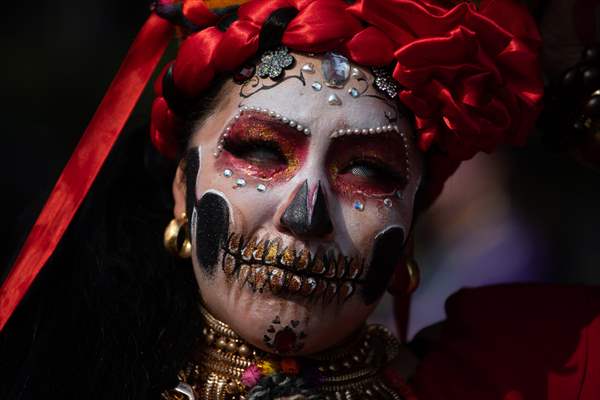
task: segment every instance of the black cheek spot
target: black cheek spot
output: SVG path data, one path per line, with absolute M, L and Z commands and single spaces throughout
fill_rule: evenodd
M 229 231 L 229 209 L 227 203 L 223 197 L 214 193 L 206 193 L 202 197 L 196 204 L 196 212 L 197 216 L 196 225 L 196 251 L 198 260 L 201 266 L 209 276 L 213 276 L 215 269 L 219 254 L 227 239 Z
M 396 266 L 401 260 L 403 251 L 404 237 L 405 237 L 403 229 L 398 227 L 393 227 L 378 235 L 375 240 L 372 259 L 365 278 L 365 282 L 362 286 L 362 293 L 365 304 L 370 305 L 377 301 L 385 291 L 388 285 Z

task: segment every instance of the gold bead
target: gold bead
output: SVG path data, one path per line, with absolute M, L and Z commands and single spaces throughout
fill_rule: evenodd
M 206 336 L 206 340 L 208 344 L 209 344 L 213 343 L 215 339 L 214 334 L 210 333 L 207 335 Z
M 224 349 L 227 345 L 227 344 L 226 340 L 222 337 L 221 337 L 217 340 L 216 344 L 217 348 L 222 349 Z
M 238 353 L 242 356 L 249 356 L 250 354 L 250 350 L 248 346 L 244 344 L 243 344 L 238 347 Z
M 227 385 L 227 392 L 230 394 L 234 394 L 238 392 L 238 388 L 237 384 L 233 381 L 230 381 Z
M 229 342 L 228 344 L 227 342 L 226 350 L 229 352 L 236 352 L 237 348 L 237 346 L 235 342 Z

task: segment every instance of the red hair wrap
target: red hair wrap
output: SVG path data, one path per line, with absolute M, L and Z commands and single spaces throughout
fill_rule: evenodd
M 520 145 L 524 143 L 541 109 L 543 90 L 538 55 L 541 41 L 534 22 L 525 7 L 511 0 L 483 0 L 479 5 L 464 2 L 451 6 L 431 1 L 401 0 L 360 0 L 351 5 L 341 0 L 252 0 L 239 7 L 237 20 L 223 32 L 212 26 L 192 34 L 185 39 L 174 62 L 174 84 L 179 92 L 191 98 L 198 98 L 217 73 L 232 72 L 253 57 L 258 49 L 258 37 L 263 23 L 272 12 L 282 7 L 295 7 L 299 13 L 289 22 L 281 43 L 293 50 L 305 52 L 338 51 L 358 64 L 369 66 L 385 66 L 393 64 L 393 76 L 401 85 L 399 100 L 414 113 L 419 147 L 425 154 L 428 178 L 424 191 L 424 200 L 428 205 L 439 195 L 445 181 L 456 169 L 460 163 L 481 151 L 491 152 L 500 144 Z M 168 109 L 159 89 L 152 114 L 153 125 L 152 138 L 158 149 L 168 156 L 175 154 L 179 141 L 175 123 L 171 122 L 175 117 Z M 183 1 L 185 10 L 189 1 Z

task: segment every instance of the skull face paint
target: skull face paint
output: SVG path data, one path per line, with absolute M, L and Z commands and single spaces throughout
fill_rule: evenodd
M 352 76 L 341 89 L 324 85 L 319 92 L 310 87 L 313 81 L 324 81 L 321 71 L 321 58 L 294 54 L 298 62 L 290 74 L 299 74 L 303 64 L 314 63 L 315 71 L 305 85 L 299 79 L 291 79 L 246 98 L 239 97 L 239 86 L 232 82 L 226 83 L 215 111 L 196 130 L 190 142 L 192 151 L 200 146 L 209 157 L 204 158 L 195 178 L 188 176 L 188 189 L 195 213 L 194 269 L 205 306 L 246 340 L 265 351 L 273 351 L 277 329 L 265 340 L 274 315 L 284 321 L 300 321 L 304 335 L 301 346 L 283 347 L 294 354 L 309 354 L 334 345 L 354 332 L 373 310 L 386 287 L 412 223 L 414 200 L 420 177 L 420 157 L 412 142 L 405 139 L 412 137 L 410 122 L 400 117 L 395 123 L 397 129 L 375 129 L 367 135 L 361 134 L 363 128 L 387 126 L 390 104 L 368 94 L 379 95 L 372 86 L 373 78 L 368 69 L 356 66 L 370 85 L 362 96 L 353 97 L 348 89 L 365 83 Z M 342 99 L 342 104 L 334 107 L 328 104 L 328 96 L 335 94 Z M 288 328 L 281 337 L 291 336 Z M 344 129 L 344 135 L 331 134 Z M 361 204 L 360 210 L 354 207 L 355 201 Z M 211 154 L 221 146 L 216 157 Z

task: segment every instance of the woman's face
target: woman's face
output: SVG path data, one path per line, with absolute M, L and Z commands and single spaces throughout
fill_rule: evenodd
M 193 247 L 193 264 L 202 298 L 209 310 L 253 345 L 268 351 L 283 354 L 306 354 L 319 351 L 344 339 L 363 323 L 377 304 L 399 262 L 412 221 L 414 199 L 421 175 L 421 160 L 413 144 L 410 122 L 397 109 L 394 102 L 373 87 L 374 78 L 369 69 L 351 65 L 351 77 L 335 87 L 327 86 L 322 70 L 322 58 L 294 54 L 297 63 L 278 81 L 255 77 L 243 86 L 230 81 L 223 87 L 216 110 L 194 131 L 186 161 L 187 179 L 176 178 L 174 186 L 176 216 L 187 210 Z

